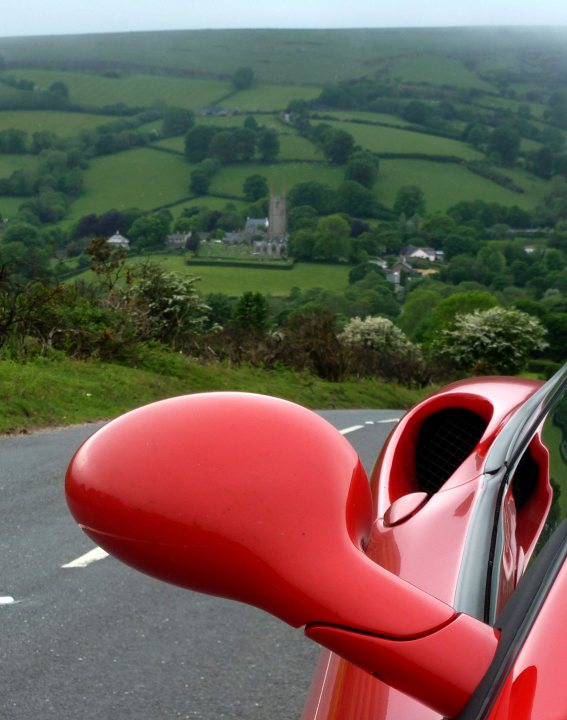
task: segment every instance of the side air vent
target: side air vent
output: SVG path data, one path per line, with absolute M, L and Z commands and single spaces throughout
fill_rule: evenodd
M 438 412 L 428 417 L 421 426 L 416 445 L 416 478 L 418 489 L 431 495 L 438 491 L 441 487 L 476 447 L 486 428 L 487 424 L 483 418 L 471 411 L 457 408 L 450 408 Z

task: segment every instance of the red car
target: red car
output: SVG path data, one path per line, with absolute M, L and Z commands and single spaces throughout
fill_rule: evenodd
M 303 714 L 303 720 L 472 719 L 556 720 L 567 716 L 567 653 L 564 639 L 567 635 L 567 522 L 567 371 L 566 367 L 546 384 L 514 378 L 487 378 L 456 383 L 434 394 L 407 414 L 392 433 L 369 480 L 349 441 L 319 416 L 295 404 L 265 396 L 236 393 L 199 394 L 162 401 L 129 413 L 103 427 L 80 448 L 69 467 L 66 484 L 68 504 L 78 523 L 96 543 L 125 562 L 153 576 L 187 588 L 253 604 L 300 628 L 324 649 Z

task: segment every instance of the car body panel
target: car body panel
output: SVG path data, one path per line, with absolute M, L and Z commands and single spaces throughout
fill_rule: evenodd
M 324 647 L 301 720 L 391 720 L 395 718 L 431 720 L 447 717 L 511 719 L 522 701 L 526 718 L 558 717 L 545 697 L 551 686 L 537 679 L 555 660 L 564 664 L 563 654 L 548 651 L 554 636 L 567 628 L 567 614 L 556 595 L 566 582 L 564 569 L 529 621 L 523 615 L 521 641 L 497 621 L 525 596 L 522 578 L 560 495 L 550 476 L 550 447 L 543 422 L 566 383 L 566 370 L 540 392 L 541 383 L 513 378 L 489 378 L 456 383 L 432 395 L 404 417 L 381 452 L 369 482 L 343 437 L 309 412 L 283 401 L 236 393 L 184 397 L 142 408 L 116 421 L 79 450 L 68 470 L 69 505 L 86 532 L 105 548 L 140 569 L 182 586 L 255 604 L 295 626 L 304 625 L 306 634 Z M 256 438 L 261 431 L 263 439 L 259 452 Z
M 567 684 L 565 680 L 565 670 L 567 666 L 567 646 L 563 640 L 567 637 L 567 610 L 565 600 L 567 593 L 567 563 L 562 567 L 551 588 L 540 611 L 515 659 L 489 715 L 487 720 L 556 720 L 567 716 Z
M 375 522 L 373 526 L 367 553 L 375 562 L 452 606 L 455 602 L 467 539 L 475 509 L 481 498 L 486 479 L 482 471 L 487 454 L 496 435 L 512 412 L 541 386 L 540 382 L 514 378 L 486 378 L 455 383 L 434 394 L 408 413 L 395 428 L 380 454 L 371 476 Z M 315 674 L 301 720 L 337 720 L 350 717 L 359 720 L 380 720 L 394 718 L 415 718 L 419 720 L 440 720 L 443 716 L 364 672 L 341 658 L 331 657 L 323 650 L 319 667 L 327 670 Z M 434 414 L 450 408 L 461 408 L 478 413 L 486 423 L 486 428 L 473 453 L 467 457 L 440 490 L 403 522 L 392 526 L 385 525 L 384 519 L 393 503 L 418 490 L 415 480 L 415 454 L 420 428 L 425 420 Z M 345 714 L 351 705 L 357 709 L 358 714 Z

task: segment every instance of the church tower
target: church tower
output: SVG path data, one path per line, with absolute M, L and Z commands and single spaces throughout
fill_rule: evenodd
M 269 209 L 269 216 L 268 235 L 270 242 L 283 243 L 287 242 L 287 231 L 286 200 L 285 193 L 283 190 L 280 194 L 276 194 L 272 191 L 270 194 Z

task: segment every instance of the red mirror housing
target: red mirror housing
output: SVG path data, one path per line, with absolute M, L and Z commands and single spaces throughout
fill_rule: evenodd
M 266 396 L 238 393 L 214 393 L 181 397 L 155 403 L 122 416 L 95 433 L 77 452 L 67 472 L 66 487 L 69 508 L 79 524 L 96 543 L 128 564 L 158 578 L 194 590 L 238 600 L 260 607 L 294 626 L 306 626 L 307 635 L 447 715 L 454 715 L 462 708 L 491 661 L 497 641 L 494 630 L 467 616 L 457 615 L 453 609 L 393 575 L 369 559 L 364 552 L 372 524 L 372 506 L 368 480 L 353 447 L 325 420 L 298 405 Z

